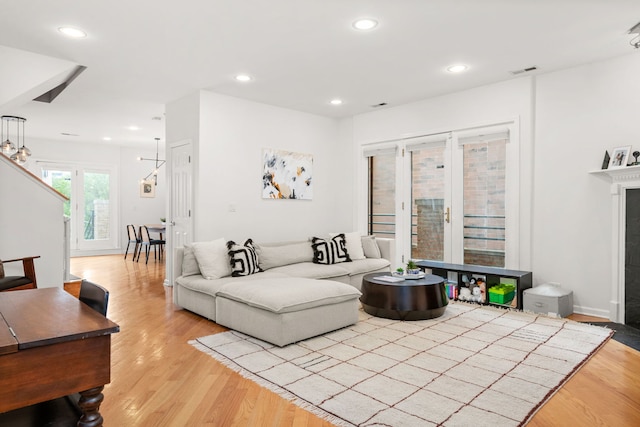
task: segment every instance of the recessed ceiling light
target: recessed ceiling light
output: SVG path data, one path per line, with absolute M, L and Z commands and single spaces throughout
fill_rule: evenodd
M 359 19 L 353 22 L 352 27 L 358 30 L 370 30 L 374 28 L 379 24 L 376 20 L 368 18 L 363 18 L 365 19 Z
M 447 71 L 451 72 L 452 73 L 458 73 L 466 71 L 468 68 L 468 66 L 461 64 L 455 64 L 457 65 L 452 65 L 448 67 L 447 66 Z
M 64 26 L 66 27 L 60 27 L 59 26 L 58 31 L 67 36 L 74 38 L 83 38 L 87 36 L 86 32 L 80 29 L 72 27 L 70 27 Z
M 238 81 L 243 82 L 247 82 L 253 80 L 252 77 L 246 74 L 238 74 L 240 75 L 236 75 L 235 78 Z
M 106 141 L 110 141 L 113 139 L 110 137 L 103 137 L 103 140 Z
M 133 126 L 129 126 L 127 129 L 131 130 L 132 131 L 136 131 L 140 129 L 138 126 L 132 125 Z
M 334 99 L 329 102 L 333 105 L 340 105 L 344 102 L 340 99 Z

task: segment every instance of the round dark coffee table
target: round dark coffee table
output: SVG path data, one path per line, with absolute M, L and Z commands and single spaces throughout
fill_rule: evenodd
M 405 280 L 397 282 L 390 282 L 375 278 L 383 276 L 391 276 L 391 273 L 370 273 L 363 277 L 360 301 L 365 312 L 374 316 L 400 320 L 421 320 L 439 317 L 443 314 L 449 301 L 447 296 L 443 277 L 427 274 L 421 279 Z

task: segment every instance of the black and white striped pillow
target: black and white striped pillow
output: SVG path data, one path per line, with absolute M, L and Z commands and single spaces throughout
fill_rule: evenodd
M 246 276 L 263 271 L 258 264 L 258 257 L 252 239 L 248 239 L 244 244 L 244 246 L 238 245 L 232 241 L 227 242 L 228 254 L 230 257 L 230 261 L 233 277 Z
M 314 254 L 313 262 L 319 264 L 334 264 L 344 262 L 352 262 L 346 248 L 346 240 L 344 234 L 339 234 L 330 239 L 322 239 L 315 237 L 312 238 L 312 246 Z

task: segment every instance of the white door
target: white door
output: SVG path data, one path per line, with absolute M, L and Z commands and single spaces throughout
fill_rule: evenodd
M 193 220 L 192 213 L 193 209 L 192 166 L 192 142 L 188 140 L 170 144 L 169 159 L 170 175 L 169 208 L 169 217 L 167 223 L 167 280 L 165 284 L 173 285 L 173 256 L 175 248 L 180 247 L 193 241 Z

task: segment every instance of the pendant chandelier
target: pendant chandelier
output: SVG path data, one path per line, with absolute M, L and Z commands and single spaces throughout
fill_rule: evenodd
M 158 151 L 160 138 L 154 138 L 156 142 L 156 154 L 155 159 L 152 159 L 140 157 L 137 158 L 138 161 L 151 161 L 155 162 L 155 168 L 142 180 L 143 182 L 148 181 L 150 177 L 153 177 L 154 183 L 157 187 L 157 179 L 158 171 L 161 166 L 165 164 L 166 160 L 159 159 L 159 153 Z
M 21 117 L 4 115 L 0 117 L 2 122 L 0 140 L 2 141 L 0 146 L 2 153 L 14 161 L 21 165 L 25 164 L 31 155 L 31 151 L 24 144 L 25 134 L 24 130 L 26 119 Z M 15 123 L 15 143 L 11 140 L 12 128 Z M 5 129 L 6 131 L 6 140 L 5 137 Z

